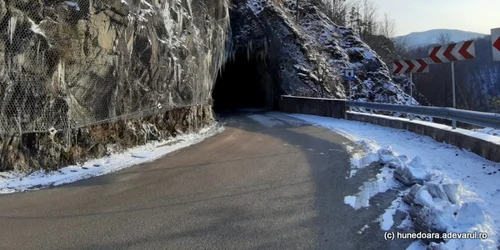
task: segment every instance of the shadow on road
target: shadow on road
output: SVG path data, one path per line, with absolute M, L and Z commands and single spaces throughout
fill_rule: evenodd
M 345 145 L 353 145 L 347 139 L 328 130 L 312 126 L 297 120 L 291 122 L 283 121 L 277 126 L 264 126 L 248 118 L 245 113 L 226 116 L 222 118 L 227 127 L 227 131 L 202 143 L 177 152 L 155 162 L 134 167 L 115 173 L 59 187 L 29 193 L 0 196 L 0 219 L 3 225 L 0 231 L 0 248 L 27 248 L 48 249 L 71 248 L 76 244 L 82 249 L 280 249 L 405 249 L 411 242 L 405 241 L 385 242 L 378 222 L 374 222 L 384 211 L 395 197 L 395 192 L 379 194 L 370 201 L 371 207 L 356 211 L 344 203 L 344 197 L 356 194 L 360 186 L 377 172 L 377 167 L 368 168 L 359 172 L 354 178 L 348 179 L 350 168 L 350 156 L 345 149 Z M 23 237 L 31 237 L 32 242 L 22 242 Z M 366 224 L 370 227 L 360 233 Z M 225 152 L 235 152 L 226 156 Z

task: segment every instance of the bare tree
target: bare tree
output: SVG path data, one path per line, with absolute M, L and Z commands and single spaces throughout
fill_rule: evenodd
M 362 37 L 365 38 L 369 35 L 373 35 L 377 29 L 376 27 L 378 22 L 377 19 L 377 12 L 378 10 L 375 4 L 372 0 L 362 0 L 360 12 L 361 12 L 361 19 L 362 27 L 361 32 L 360 32 Z
M 395 20 L 391 18 L 389 14 L 385 13 L 384 12 L 384 17 L 379 26 L 379 31 L 380 35 L 382 35 L 388 38 L 394 38 L 396 34 L 396 27 Z
M 451 43 L 451 34 L 448 32 L 442 32 L 444 33 L 440 33 L 437 38 L 437 42 L 441 45 L 445 45 Z
M 299 23 L 300 13 L 299 6 L 299 2 L 300 4 L 299 0 L 296 0 L 296 20 L 297 24 Z
M 359 10 L 359 6 L 355 5 L 353 5 L 349 13 L 349 27 L 356 31 L 356 32 L 361 33 L 361 26 L 362 26 L 360 13 Z
M 346 25 L 346 19 L 348 10 L 350 6 L 349 5 L 349 1 L 347 0 L 329 0 L 330 14 L 330 16 L 333 22 L 339 25 Z
M 406 38 L 400 38 L 396 40 L 393 40 L 394 44 L 394 51 L 398 58 L 394 58 L 397 59 L 403 59 L 412 57 L 410 54 L 410 50 L 408 38 L 404 37 Z

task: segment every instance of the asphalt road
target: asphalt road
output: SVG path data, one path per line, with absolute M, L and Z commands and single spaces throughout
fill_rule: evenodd
M 394 194 L 377 195 L 372 201 L 373 205 L 368 209 L 355 210 L 344 204 L 344 196 L 357 193 L 363 182 L 375 175 L 376 169 L 368 169 L 350 180 L 346 178 L 350 169 L 349 154 L 344 150 L 350 141 L 330 131 L 291 120 L 265 126 L 241 114 L 225 118 L 227 128 L 224 132 L 201 143 L 171 154 L 155 162 L 137 166 L 115 173 L 59 187 L 30 192 L 5 195 L 0 196 L 0 249 L 206 249 L 404 249 L 409 242 L 386 242 L 377 222 L 373 222 L 389 206 Z M 358 233 L 367 223 L 370 227 L 362 233 Z

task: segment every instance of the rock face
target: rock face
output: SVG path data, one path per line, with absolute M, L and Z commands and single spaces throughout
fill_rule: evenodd
M 262 71 L 266 72 L 272 82 L 265 81 L 267 85 L 271 87 L 275 100 L 282 94 L 301 96 L 322 97 L 341 98 L 345 97 L 343 87 L 335 81 L 336 73 L 328 70 L 323 58 L 316 58 L 318 47 L 312 46 L 302 37 L 302 33 L 292 17 L 287 6 L 275 1 L 234 0 L 231 12 L 232 43 L 228 50 L 230 60 L 237 56 L 242 54 L 263 59 Z
M 232 19 L 234 52 L 240 49 L 248 50 L 250 55 L 264 53 L 267 57 L 267 62 L 276 70 L 275 74 L 282 93 L 301 96 L 344 98 L 351 93 L 353 100 L 402 104 L 409 103 L 410 97 L 391 79 L 387 65 L 381 59 L 353 30 L 335 25 L 326 15 L 317 8 L 312 1 L 299 1 L 300 5 L 298 9 L 295 0 L 268 1 L 262 0 L 234 0 L 233 4 Z M 350 91 L 343 78 L 345 68 L 355 69 L 357 78 Z M 300 15 L 297 19 L 297 8 Z
M 210 107 L 211 89 L 218 70 L 223 62 L 229 27 L 228 1 L 222 0 L 208 2 L 201 0 L 164 1 L 152 0 L 81 0 L 71 1 L 41 0 L 37 1 L 19 0 L 0 0 L 0 72 L 0 131 L 2 135 L 0 170 L 43 168 L 55 168 L 89 156 L 99 156 L 105 144 L 120 142 L 126 146 L 143 143 L 148 139 L 157 139 L 177 131 L 188 131 L 213 120 Z M 87 127 L 98 122 L 106 125 Z M 173 124 L 183 124 L 172 129 Z M 121 118 L 117 123 L 113 118 Z M 99 130 L 100 136 L 94 134 Z
M 200 0 L 168 1 L 120 0 L 80 0 L 73 2 L 42 0 L 44 1 L 4 0 L 0 4 L 1 32 L 0 52 L 3 56 L 0 75 L 1 82 L 3 130 L 7 130 L 15 125 L 20 126 L 23 131 L 46 131 L 50 128 L 60 129 L 79 126 L 140 111 L 149 111 L 157 109 L 159 103 L 166 109 L 182 106 L 208 103 L 211 88 L 218 69 L 222 63 L 229 24 L 228 5 L 226 0 L 212 1 L 209 5 Z
M 32 171 L 41 169 L 50 170 L 56 170 L 62 167 L 84 161 L 89 159 L 102 157 L 109 153 L 108 146 L 112 144 L 115 151 L 147 143 L 148 141 L 166 139 L 178 135 L 179 133 L 194 132 L 213 123 L 214 119 L 211 105 L 195 106 L 187 108 L 180 108 L 154 115 L 150 115 L 139 119 L 134 118 L 125 120 L 120 120 L 71 130 L 71 133 L 57 133 L 53 135 L 45 133 L 27 133 L 20 135 L 0 135 L 0 148 L 1 152 L 0 159 L 0 170 Z
M 354 99 L 394 103 L 405 103 L 409 97 L 390 80 L 387 67 L 380 59 L 352 30 L 336 26 L 312 4 L 301 0 L 299 23 L 296 19 L 297 8 L 292 0 L 231 0 L 76 0 L 72 1 L 52 0 L 0 0 L 0 89 L 0 170 L 54 168 L 105 153 L 105 145 L 112 143 L 126 147 L 173 135 L 177 132 L 194 130 L 214 120 L 211 111 L 212 93 L 217 77 L 225 63 L 244 58 L 254 60 L 267 108 L 273 109 L 282 94 L 319 97 L 345 98 L 347 92 L 353 92 Z M 345 91 L 342 74 L 345 67 L 358 69 L 357 80 L 351 91 Z

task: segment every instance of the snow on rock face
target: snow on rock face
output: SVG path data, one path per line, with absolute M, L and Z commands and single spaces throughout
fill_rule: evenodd
M 285 94 L 301 96 L 345 98 L 347 92 L 343 77 L 345 68 L 354 68 L 357 72 L 357 79 L 352 88 L 355 100 L 379 102 L 398 104 L 405 104 L 409 102 L 409 97 L 391 79 L 387 65 L 380 58 L 353 30 L 335 25 L 322 11 L 308 1 L 299 1 L 300 13 L 299 24 L 296 20 L 296 1 L 234 0 L 232 11 L 232 25 L 234 51 L 245 46 L 249 55 L 260 54 L 264 49 L 270 68 L 278 69 L 274 75 L 279 75 L 279 88 Z M 413 103 L 418 104 L 414 99 Z
M 227 48 L 227 59 L 231 60 L 242 56 L 248 59 L 256 59 L 262 62 L 258 67 L 262 81 L 266 81 L 265 86 L 269 86 L 274 89 L 265 91 L 274 94 L 274 99 L 278 100 L 280 95 L 285 94 L 299 96 L 335 98 L 344 98 L 345 94 L 341 85 L 334 81 L 329 81 L 335 76 L 327 71 L 322 71 L 326 63 L 319 65 L 310 55 L 315 54 L 317 48 L 306 46 L 307 41 L 301 38 L 299 28 L 295 22 L 294 17 L 287 12 L 285 7 L 273 1 L 249 0 L 234 0 L 231 10 L 231 43 Z
M 247 6 L 251 9 L 254 14 L 257 15 L 263 10 L 265 5 L 266 5 L 267 1 L 263 0 L 248 0 Z
M 302 7 L 301 24 L 304 31 L 304 35 L 309 42 L 321 47 L 318 57 L 326 57 L 330 67 L 339 76 L 338 81 L 342 83 L 343 71 L 344 68 L 355 68 L 357 79 L 352 88 L 354 100 L 402 104 L 408 103 L 410 97 L 394 83 L 390 77 L 389 70 L 387 66 L 375 52 L 365 43 L 360 38 L 353 30 L 338 26 L 333 23 L 319 10 L 314 5 L 305 3 Z

